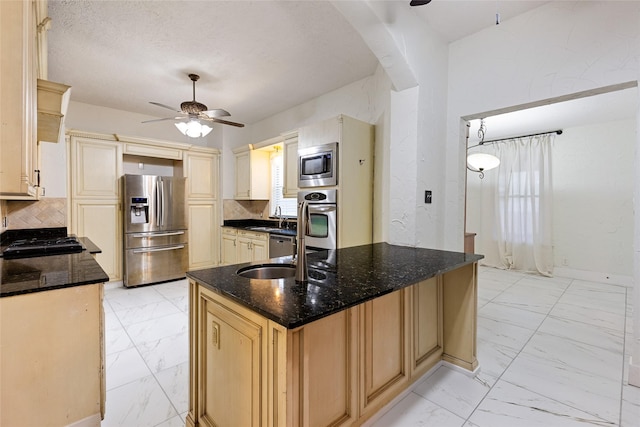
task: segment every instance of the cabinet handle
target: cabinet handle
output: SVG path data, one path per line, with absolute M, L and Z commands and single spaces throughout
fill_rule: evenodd
M 33 171 L 36 172 L 36 183 L 35 187 L 40 187 L 40 171 L 41 170 L 37 169 Z
M 220 335 L 220 328 L 218 323 L 214 321 L 212 321 L 212 343 L 215 349 L 220 349 L 220 338 L 219 333 Z

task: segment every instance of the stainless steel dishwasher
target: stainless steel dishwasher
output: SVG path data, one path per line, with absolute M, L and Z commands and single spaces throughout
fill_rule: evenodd
M 277 234 L 270 234 L 269 243 L 269 258 L 272 258 L 284 256 L 289 256 L 293 255 L 295 238 L 294 236 L 289 236 Z

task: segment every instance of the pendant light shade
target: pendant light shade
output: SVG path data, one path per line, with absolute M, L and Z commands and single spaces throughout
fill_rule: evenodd
M 203 137 L 211 132 L 212 128 L 206 125 L 203 125 L 198 119 L 193 119 L 187 122 L 181 122 L 175 123 L 175 125 L 181 133 L 189 137 L 194 138 Z
M 476 153 L 468 155 L 467 159 L 467 163 L 469 167 L 477 171 L 487 171 L 496 168 L 500 164 L 500 160 L 495 156 L 485 153 Z

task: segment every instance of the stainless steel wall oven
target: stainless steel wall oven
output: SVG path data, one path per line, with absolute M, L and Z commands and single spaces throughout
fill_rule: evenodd
M 305 237 L 307 248 L 329 249 L 337 249 L 337 214 L 338 210 L 337 201 L 337 190 L 333 189 L 331 190 L 324 190 L 302 191 L 298 193 L 298 202 L 306 200 L 308 203 L 310 218 L 309 232 Z

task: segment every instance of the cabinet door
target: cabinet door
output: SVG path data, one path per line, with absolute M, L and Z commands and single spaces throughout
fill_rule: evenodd
M 365 303 L 360 306 L 361 338 L 361 362 L 360 407 L 363 414 L 378 409 L 397 393 L 408 381 L 409 375 L 407 354 L 406 353 L 409 335 L 407 330 L 408 322 L 407 316 L 408 312 L 407 295 L 404 289 Z
M 2 54 L 0 73 L 0 123 L 0 142 L 2 149 L 0 160 L 0 169 L 2 178 L 0 182 L 0 199 L 36 199 L 37 195 L 38 155 L 37 142 L 36 67 L 35 60 L 36 24 L 32 1 L 0 1 L 0 50 Z
M 71 137 L 71 156 L 73 160 L 71 185 L 72 189 L 72 197 L 108 199 L 120 199 L 119 178 L 122 174 L 122 152 L 120 144 L 116 142 L 78 137 Z
M 198 330 L 202 332 L 201 365 L 198 374 L 201 394 L 198 421 L 205 426 L 265 426 L 263 414 L 266 409 L 262 404 L 263 392 L 266 382 L 262 378 L 266 374 L 263 364 L 267 356 L 264 346 L 267 335 L 266 327 L 258 316 L 236 310 L 205 296 L 201 296 L 200 303 L 203 314 L 200 318 L 204 324 L 199 325 Z
M 269 259 L 268 250 L 268 240 L 260 239 L 255 239 L 251 241 L 252 261 L 260 261 Z
M 412 295 L 412 332 L 411 375 L 415 377 L 422 375 L 440 360 L 442 353 L 442 288 L 441 275 L 413 285 L 409 291 Z
M 296 198 L 298 190 L 298 139 L 297 136 L 289 138 L 284 141 L 284 148 L 283 153 L 284 159 L 284 176 L 283 197 L 288 198 Z
M 189 152 L 185 156 L 187 183 L 187 199 L 217 199 L 218 165 L 218 155 L 203 153 L 193 153 Z
M 112 281 L 122 280 L 122 245 L 121 240 L 122 236 L 120 204 L 116 201 L 110 202 L 83 200 L 73 202 L 72 215 L 73 233 L 77 235 L 87 237 L 93 241 L 103 251 L 96 255 L 96 260 Z
M 235 155 L 235 191 L 234 198 L 239 199 L 250 199 L 250 157 L 249 152 L 244 152 Z
M 222 255 L 221 264 L 226 265 L 237 264 L 237 236 L 235 232 L 231 234 L 223 232 L 221 237 L 222 245 Z
M 252 262 L 253 260 L 252 243 L 252 239 L 244 236 L 237 236 L 237 262 L 240 263 Z
M 188 205 L 189 255 L 189 269 L 212 267 L 218 264 L 218 252 L 217 235 L 219 227 L 217 223 L 217 204 L 212 201 L 195 202 L 191 201 Z

